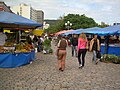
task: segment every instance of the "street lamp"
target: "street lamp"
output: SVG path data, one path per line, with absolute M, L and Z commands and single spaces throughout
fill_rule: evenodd
M 71 21 L 67 21 L 65 24 L 66 27 L 69 31 L 70 27 L 71 29 L 72 23 L 69 22 Z

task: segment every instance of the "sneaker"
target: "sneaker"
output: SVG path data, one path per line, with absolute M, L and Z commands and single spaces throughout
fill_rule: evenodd
M 81 65 L 80 64 L 79 69 L 82 69 L 83 66 Z
M 29 63 L 32 64 L 32 61 Z

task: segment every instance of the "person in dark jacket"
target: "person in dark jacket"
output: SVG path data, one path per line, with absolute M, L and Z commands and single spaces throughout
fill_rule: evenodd
M 74 51 L 75 53 L 76 58 L 77 56 L 77 51 L 78 39 L 76 35 L 73 35 L 73 37 L 71 39 L 72 53 L 72 56 L 74 56 Z

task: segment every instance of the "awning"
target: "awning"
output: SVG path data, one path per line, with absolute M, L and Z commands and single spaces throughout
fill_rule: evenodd
M 74 30 L 63 30 L 61 31 L 60 31 L 56 33 L 55 32 L 55 36 L 57 36 L 61 34 L 73 31 Z
M 36 22 L 23 17 L 13 13 L 8 12 L 0 11 L 0 27 L 5 28 L 19 28 L 30 29 L 40 27 L 43 25 Z
M 107 35 L 111 35 L 120 34 L 120 25 L 113 25 L 115 26 L 110 26 L 103 28 L 96 27 L 84 29 L 80 29 L 74 30 L 70 32 L 65 33 L 62 35 L 76 34 L 81 34 L 83 32 L 89 34 L 97 34 L 103 36 Z

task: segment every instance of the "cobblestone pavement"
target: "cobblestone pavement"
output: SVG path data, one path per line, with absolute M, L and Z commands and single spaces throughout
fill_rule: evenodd
M 0 68 L 0 90 L 120 90 L 120 66 L 119 64 L 105 63 L 99 62 L 98 65 L 94 65 L 91 60 L 92 56 L 92 54 L 88 52 L 86 56 L 86 59 L 85 66 L 83 69 L 79 69 L 78 66 L 77 58 L 71 56 L 71 49 L 72 48 L 68 47 L 67 52 L 66 68 L 64 72 L 62 72 L 58 71 L 57 66 L 57 60 L 55 54 L 51 55 L 46 55 L 39 53 L 37 53 L 37 60 L 36 60 L 31 64 L 30 64 L 16 68 L 9 68 L 11 69 L 5 68 Z

